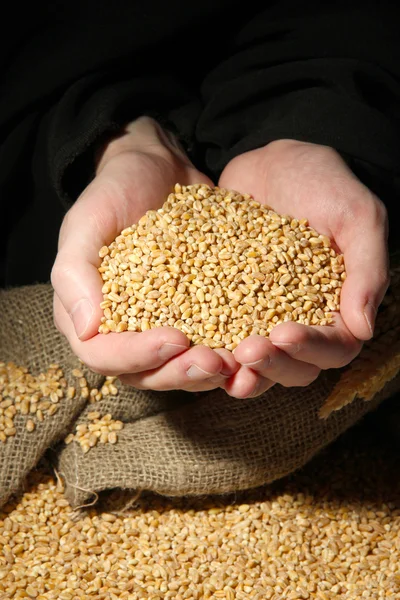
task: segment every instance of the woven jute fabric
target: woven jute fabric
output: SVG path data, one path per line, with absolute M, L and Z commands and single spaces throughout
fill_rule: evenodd
M 92 502 L 100 492 L 107 490 L 129 490 L 133 495 L 144 489 L 170 496 L 220 494 L 251 488 L 273 481 L 301 467 L 318 452 L 384 400 L 400 390 L 400 376 L 391 370 L 390 378 L 367 403 L 350 391 L 351 401 L 325 419 L 320 418 L 320 409 L 340 384 L 347 369 L 324 371 L 314 383 L 306 388 L 287 388 L 277 385 L 258 398 L 242 400 L 231 398 L 221 390 L 200 394 L 191 394 L 177 391 L 165 392 L 139 391 L 117 382 L 119 395 L 106 397 L 93 405 L 82 399 L 62 399 L 58 413 L 37 424 L 35 431 L 29 433 L 25 427 L 25 418 L 18 414 L 15 419 L 17 434 L 0 445 L 0 505 L 22 488 L 26 477 L 46 451 L 64 482 L 66 496 L 74 507 Z M 85 369 L 73 355 L 67 342 L 54 326 L 52 318 L 52 290 L 50 284 L 0 291 L 0 361 L 11 361 L 28 368 L 33 375 L 47 370 L 50 363 L 59 363 L 69 384 L 73 384 L 72 370 L 78 367 L 83 369 L 90 385 L 100 388 L 104 378 Z M 387 334 L 393 342 L 384 357 L 387 362 L 397 350 L 400 322 L 400 285 L 396 263 L 393 269 L 394 279 L 385 304 L 378 315 L 377 338 L 365 346 L 358 363 L 357 373 L 371 371 L 371 361 L 382 359 L 382 352 L 373 352 L 374 347 L 381 348 Z M 74 432 L 77 424 L 87 422 L 87 414 L 94 410 L 125 422 L 116 444 L 99 444 L 85 454 L 77 442 L 66 445 L 63 441 L 69 432 Z

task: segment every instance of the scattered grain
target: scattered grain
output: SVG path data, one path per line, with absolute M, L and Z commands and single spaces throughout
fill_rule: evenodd
M 241 493 L 238 504 L 233 498 L 170 499 L 143 495 L 135 508 L 118 515 L 91 508 L 77 519 L 51 476 L 42 471 L 31 473 L 25 493 L 18 500 L 8 503 L 0 514 L 0 597 L 5 599 L 36 598 L 47 600 L 97 598 L 101 600 L 282 600 L 356 600 L 394 600 L 400 598 L 400 510 L 388 499 L 397 497 L 396 462 L 392 448 L 387 450 L 387 455 L 366 436 L 364 445 L 360 445 L 352 432 L 348 437 L 346 460 L 343 460 L 343 446 L 333 449 L 308 469 L 280 483 L 257 491 Z
M 118 440 L 117 431 L 120 431 L 124 426 L 123 422 L 113 419 L 111 414 L 107 414 L 103 416 L 97 411 L 92 411 L 87 414 L 87 422 L 79 423 L 76 427 L 76 433 L 68 435 L 65 440 L 66 445 L 74 441 L 78 442 L 85 454 L 99 443 L 103 444 L 107 443 L 116 444 Z
M 92 403 L 99 401 L 106 395 L 118 396 L 118 388 L 115 384 L 116 376 L 107 376 L 100 391 L 94 388 L 96 393 L 92 394 L 87 381 L 81 369 L 73 369 L 72 374 L 77 380 L 77 386 L 68 386 L 63 371 L 58 364 L 52 363 L 47 370 L 35 376 L 30 373 L 27 367 L 18 366 L 12 362 L 0 362 L 0 442 L 5 443 L 9 437 L 16 435 L 16 429 L 14 421 L 16 415 L 26 416 L 25 428 L 30 434 L 37 429 L 37 425 L 44 422 L 46 418 L 55 415 L 60 407 L 60 402 L 65 398 L 70 400 L 75 397 L 78 389 L 82 398 L 87 399 Z

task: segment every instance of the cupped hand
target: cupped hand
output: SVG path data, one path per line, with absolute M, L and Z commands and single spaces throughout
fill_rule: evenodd
M 102 280 L 98 271 L 100 263 L 99 251 L 102 246 L 110 244 L 122 229 L 137 222 L 147 210 L 160 208 L 175 184 L 211 183 L 205 175 L 197 171 L 171 135 L 164 132 L 152 118 L 142 117 L 129 125 L 123 134 L 109 143 L 100 157 L 95 178 L 77 200 L 67 214 L 61 227 L 58 252 L 51 276 L 54 292 L 54 315 L 56 326 L 67 338 L 75 354 L 91 369 L 105 375 L 118 375 L 122 381 L 139 389 L 165 390 L 180 389 L 191 391 L 209 390 L 218 387 L 239 368 L 231 353 L 198 346 L 189 349 L 189 339 L 175 328 L 163 327 L 139 333 L 133 332 L 98 334 L 98 329 L 102 315 Z
M 242 341 L 233 354 L 241 367 L 225 384 L 226 391 L 234 397 L 250 397 L 259 395 L 276 383 L 286 386 L 306 386 L 318 376 L 321 369 L 338 368 L 346 365 L 358 354 L 364 341 L 372 338 L 376 313 L 389 284 L 389 274 L 387 241 L 388 227 L 386 210 L 381 201 L 356 178 L 337 152 L 328 147 L 291 140 L 280 140 L 234 158 L 224 169 L 219 182 L 219 186 L 250 194 L 259 202 L 270 206 L 279 213 L 307 219 L 315 230 L 330 237 L 335 248 L 344 254 L 347 277 L 342 288 L 339 313 L 335 313 L 333 326 L 310 326 L 289 322 L 275 326 L 268 339 L 252 336 Z

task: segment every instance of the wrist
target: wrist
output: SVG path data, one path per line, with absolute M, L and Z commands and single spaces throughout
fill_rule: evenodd
M 284 138 L 280 139 L 277 139 L 270 142 L 264 147 L 272 152 L 284 152 L 288 150 L 293 150 L 305 148 L 306 149 L 315 148 L 317 147 L 322 149 L 327 148 L 331 149 L 330 147 L 317 144 L 310 142 L 303 141 L 289 138 Z
M 136 152 L 152 154 L 173 163 L 177 159 L 188 166 L 192 165 L 185 152 L 175 135 L 171 132 L 164 129 L 153 117 L 142 116 L 137 119 L 129 123 L 123 128 L 119 134 L 115 135 L 104 144 L 98 151 L 96 157 L 96 173 L 98 174 L 110 160 L 123 153 Z

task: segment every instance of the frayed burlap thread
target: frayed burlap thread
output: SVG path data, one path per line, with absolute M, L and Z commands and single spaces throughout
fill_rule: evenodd
M 180 392 L 165 392 L 139 391 L 117 382 L 118 395 L 105 397 L 94 405 L 75 399 L 62 399 L 59 412 L 41 423 L 33 433 L 27 432 L 22 421 L 16 419 L 17 435 L 0 445 L 0 503 L 4 503 L 11 494 L 21 489 L 26 476 L 48 449 L 54 465 L 63 480 L 66 495 L 73 507 L 88 505 L 102 492 L 118 489 L 131 492 L 132 496 L 146 490 L 170 496 L 221 494 L 252 488 L 275 480 L 299 468 L 386 398 L 400 390 L 400 376 L 392 371 L 380 390 L 369 402 L 357 397 L 324 420 L 318 414 L 349 368 L 340 371 L 332 370 L 323 372 L 316 382 L 306 388 L 287 388 L 277 385 L 259 398 L 236 400 L 219 390 L 197 395 Z M 52 319 L 52 290 L 48 284 L 0 292 L 0 360 L 12 360 L 18 364 L 27 366 L 33 374 L 46 370 L 50 363 L 59 363 L 70 383 L 72 368 L 83 367 L 72 354 L 67 343 L 54 327 Z M 94 409 L 102 414 L 112 413 L 113 418 L 125 422 L 116 444 L 98 444 L 85 455 L 78 443 L 64 444 L 63 439 L 79 424 L 87 421 L 87 414 Z M 400 311 L 399 296 L 390 291 L 390 300 L 382 309 L 378 319 L 376 344 L 382 334 L 379 322 L 398 323 Z M 84 370 L 91 386 L 100 387 L 104 378 Z

